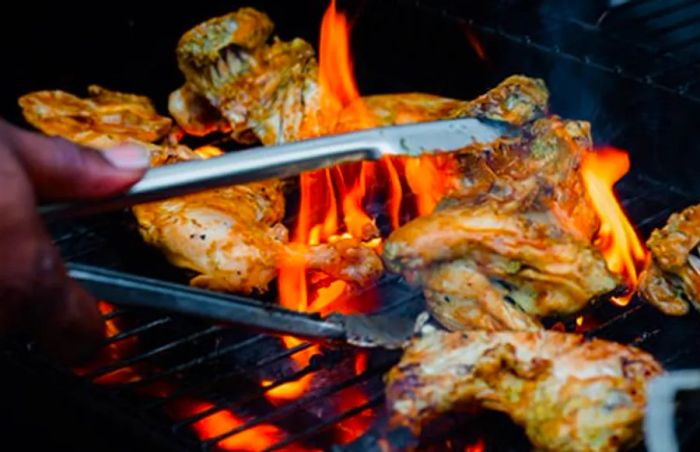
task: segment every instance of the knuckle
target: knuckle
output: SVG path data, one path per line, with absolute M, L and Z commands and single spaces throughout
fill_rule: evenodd
M 61 171 L 74 170 L 84 168 L 87 164 L 86 152 L 73 143 L 58 137 L 51 137 L 57 152 L 56 154 L 59 166 Z

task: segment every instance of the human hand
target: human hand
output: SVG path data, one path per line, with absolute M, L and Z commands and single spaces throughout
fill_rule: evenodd
M 63 263 L 36 209 L 37 201 L 51 201 L 89 199 L 112 196 L 127 189 L 141 178 L 149 164 L 147 151 L 135 145 L 128 145 L 100 152 L 57 138 L 52 138 L 20 129 L 0 119 L 0 334 L 20 332 L 32 335 L 41 345 L 58 358 L 67 361 L 74 361 L 85 356 L 103 335 L 104 327 L 94 299 L 78 285 L 67 277 Z

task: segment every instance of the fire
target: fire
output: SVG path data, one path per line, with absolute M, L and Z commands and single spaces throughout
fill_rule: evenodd
M 352 442 L 364 433 L 371 425 L 373 420 L 371 410 L 365 410 L 354 416 L 342 420 L 337 423 L 337 431 L 339 435 L 338 442 L 341 444 L 346 444 Z M 336 409 L 342 412 L 361 406 L 368 401 L 366 394 L 361 388 L 351 387 L 342 392 Z
M 225 153 L 221 149 L 215 146 L 211 145 L 205 145 L 195 149 L 194 148 L 194 152 L 201 157 L 206 159 L 219 156 Z
M 469 445 L 465 447 L 464 452 L 482 452 L 485 450 L 485 446 L 483 440 L 484 439 L 479 439 L 476 443 Z
M 75 374 L 82 376 L 108 365 L 113 362 L 123 359 L 132 353 L 136 345 L 136 339 L 134 336 L 111 342 L 101 350 L 101 354 L 97 357 L 88 365 L 74 369 Z M 141 379 L 139 374 L 133 367 L 124 367 L 102 375 L 96 378 L 95 382 L 99 384 L 114 384 L 135 382 Z M 105 320 L 105 329 L 104 336 L 108 339 L 115 337 L 121 331 L 114 319 Z M 111 304 L 103 301 L 99 301 L 97 306 L 101 314 L 106 315 L 116 310 Z
M 349 31 L 350 27 L 344 14 L 337 12 L 335 0 L 332 0 L 322 19 L 319 49 L 319 83 L 322 95 L 322 108 L 325 114 L 329 109 L 336 109 L 336 114 L 344 107 L 354 100 L 360 97 L 355 80 L 350 52 Z
M 438 156 L 424 155 L 416 158 L 408 158 L 404 160 L 406 179 L 408 184 L 416 198 L 417 208 L 418 215 L 426 215 L 432 212 L 439 201 L 449 190 L 448 181 L 450 179 L 444 176 L 451 171 L 451 167 L 455 162 L 452 156 L 446 155 Z
M 222 450 L 239 451 L 257 451 L 266 449 L 283 440 L 285 436 L 284 432 L 274 425 L 268 424 L 259 424 L 232 435 L 225 437 L 217 443 L 217 448 Z M 246 420 L 236 415 L 229 410 L 219 410 L 195 422 L 192 427 L 202 440 L 207 440 L 226 433 L 245 424 Z M 170 410 L 179 415 L 193 416 L 212 409 L 213 405 L 205 401 L 181 399 L 172 404 Z
M 233 435 L 225 437 L 217 443 L 218 449 L 236 451 L 255 451 L 265 449 L 285 439 L 285 433 L 276 426 L 269 424 L 259 424 Z M 215 411 L 192 424 L 192 427 L 203 441 L 226 433 L 243 425 L 247 421 L 228 410 Z M 104 349 L 104 353 L 87 366 L 74 369 L 75 374 L 83 375 L 117 361 L 123 360 L 136 353 L 138 341 L 135 335 L 122 340 L 112 342 Z M 194 399 L 178 399 L 168 404 L 166 410 L 169 415 L 177 419 L 188 418 L 212 409 L 214 405 L 207 401 Z M 105 385 L 116 385 L 132 383 L 141 380 L 141 371 L 131 366 L 126 366 L 96 378 L 95 383 Z M 153 397 L 163 398 L 171 394 L 174 388 L 165 382 L 160 382 L 139 389 L 139 393 Z M 107 338 L 119 334 L 121 330 L 114 319 L 110 319 L 105 322 L 105 334 Z M 98 307 L 101 313 L 105 315 L 114 312 L 114 307 L 110 304 L 100 300 Z
M 628 154 L 624 151 L 610 147 L 606 147 L 595 151 L 585 152 L 581 167 L 581 173 L 588 193 L 601 222 L 600 228 L 596 240 L 596 244 L 602 252 L 610 271 L 622 276 L 629 288 L 629 292 L 622 297 L 612 298 L 616 303 L 623 306 L 628 303 L 637 284 L 639 272 L 644 268 L 648 258 L 648 253 L 626 216 L 614 193 L 613 186 L 629 171 L 630 163 Z

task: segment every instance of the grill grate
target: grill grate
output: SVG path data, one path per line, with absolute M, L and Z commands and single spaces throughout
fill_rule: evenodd
M 448 0 L 429 1 L 415 0 L 414 4 L 421 9 L 442 17 L 464 22 L 474 29 L 487 35 L 494 35 L 547 53 L 616 75 L 696 102 L 700 101 L 699 71 L 700 67 L 700 3 L 693 0 L 642 0 L 632 1 L 612 9 L 600 11 L 594 17 L 581 17 L 570 10 L 577 8 L 567 2 L 556 2 L 548 7 L 547 2 L 541 8 L 515 9 L 512 2 L 502 1 L 492 2 L 486 7 Z

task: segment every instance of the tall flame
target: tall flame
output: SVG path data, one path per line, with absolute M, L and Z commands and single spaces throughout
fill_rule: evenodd
M 612 299 L 620 305 L 626 305 L 637 285 L 639 273 L 646 263 L 648 258 L 648 252 L 642 244 L 635 230 L 627 218 L 614 193 L 613 187 L 628 171 L 630 167 L 629 155 L 624 151 L 610 147 L 606 147 L 596 151 L 586 152 L 582 161 L 581 172 L 588 194 L 601 222 L 600 228 L 596 240 L 596 244 L 602 252 L 610 271 L 623 277 L 630 290 L 626 295 Z
M 332 0 L 322 19 L 319 49 L 319 81 L 322 97 L 322 109 L 343 108 L 360 97 L 358 88 L 355 82 L 350 50 L 349 35 L 350 28 L 345 15 L 337 11 L 335 0 Z

